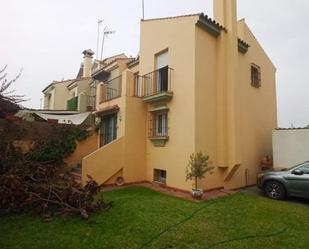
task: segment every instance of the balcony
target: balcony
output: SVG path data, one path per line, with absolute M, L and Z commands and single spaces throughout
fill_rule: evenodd
M 144 102 L 150 103 L 158 101 L 169 100 L 173 97 L 173 93 L 171 90 L 171 85 L 172 69 L 167 66 L 147 74 L 143 76 L 137 76 L 135 79 L 135 96 L 142 97 Z
M 72 111 L 73 111 L 77 110 L 78 104 L 78 97 L 76 97 L 78 96 L 74 97 L 67 101 L 67 110 Z
M 113 79 L 105 83 L 105 99 L 103 102 L 109 101 L 113 99 L 118 98 L 121 96 L 121 87 L 122 77 L 120 76 L 118 77 Z

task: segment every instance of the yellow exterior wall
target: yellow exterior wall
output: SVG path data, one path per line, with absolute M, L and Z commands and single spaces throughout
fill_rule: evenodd
M 124 165 L 124 136 L 114 141 L 107 146 L 104 147 L 97 150 L 91 154 L 82 159 L 82 182 L 85 183 L 88 179 L 88 175 L 95 179 L 98 183 L 106 183 L 112 176 L 116 174 L 123 169 Z
M 249 176 L 247 185 L 256 184 L 256 177 L 259 170 L 259 164 L 262 158 L 266 155 L 272 155 L 272 132 L 277 126 L 276 86 L 276 69 L 260 45 L 243 20 L 238 23 L 238 29 L 243 36 L 242 38 L 250 45 L 248 52 L 244 55 L 240 53 L 238 55 L 239 66 L 238 79 L 237 101 L 236 108 L 239 110 L 237 118 L 239 127 L 237 137 L 238 145 L 241 152 L 241 168 L 238 170 L 231 183 L 227 184 L 227 187 L 234 188 L 244 186 L 245 182 L 245 170 L 248 169 Z M 261 88 L 255 88 L 251 86 L 251 81 L 250 68 L 251 62 L 261 67 Z
M 181 189 L 191 189 L 191 183 L 185 181 L 185 168 L 190 154 L 195 151 L 195 147 L 194 136 L 195 132 L 194 115 L 194 80 L 195 72 L 194 68 L 195 60 L 195 24 L 197 20 L 198 16 L 190 16 L 192 17 L 157 20 L 141 21 L 141 36 L 140 59 L 139 74 L 143 75 L 155 70 L 155 54 L 168 48 L 168 53 L 169 67 L 173 68 L 172 76 L 171 89 L 174 95 L 171 101 L 167 104 L 169 108 L 168 116 L 169 128 L 169 140 L 164 147 L 155 147 L 149 139 L 147 139 L 147 181 L 153 181 L 153 169 L 167 170 L 167 185 Z
M 68 89 L 67 88 L 67 83 L 62 84 L 61 82 L 60 84 L 56 84 L 54 85 L 55 87 L 54 98 L 52 103 L 50 107 L 51 107 L 51 110 L 66 110 L 67 108 L 67 101 L 69 93 Z
M 213 166 L 218 166 L 217 154 L 217 134 L 218 130 L 217 113 L 218 109 L 217 95 L 218 88 L 216 82 L 216 73 L 218 60 L 216 55 L 217 45 L 217 39 L 197 26 L 195 32 L 196 43 L 195 50 L 195 85 L 194 83 L 195 91 L 195 115 L 194 119 L 195 127 L 195 152 L 202 152 L 210 157 Z M 223 187 L 224 172 L 217 167 L 216 167 L 212 175 L 207 175 L 205 179 L 200 182 L 200 187 L 204 189 L 211 189 L 221 187 Z M 224 103 L 220 103 L 221 106 Z
M 81 163 L 83 158 L 88 155 L 97 150 L 98 146 L 97 142 L 98 138 L 98 135 L 99 134 L 95 133 L 83 141 L 77 141 L 77 146 L 74 152 L 69 157 L 64 160 L 66 164 L 70 167 L 74 167 Z
M 93 177 L 100 183 L 109 184 L 113 184 L 117 176 L 122 176 L 126 183 L 133 182 L 145 181 L 146 175 L 145 159 L 146 143 L 146 106 L 140 98 L 133 97 L 134 87 L 134 73 L 127 70 L 122 73 L 122 96 L 107 102 L 104 102 L 100 104 L 99 108 L 105 108 L 110 106 L 119 105 L 119 110 L 117 114 L 117 139 L 111 143 L 106 145 L 83 159 L 82 168 L 82 179 L 84 183 L 87 179 L 87 175 L 91 175 Z
M 215 168 L 213 173 L 200 182 L 199 187 L 205 190 L 224 187 L 232 189 L 255 183 L 260 160 L 267 154 L 272 154 L 272 130 L 277 126 L 275 68 L 243 20 L 236 22 L 236 1 L 215 0 L 215 8 L 223 8 L 223 10 L 215 9 L 215 16 L 226 27 L 217 38 L 196 25 L 199 15 L 141 21 L 140 56 L 139 65 L 126 70 L 126 62 L 120 60 L 117 70 L 122 76 L 122 97 L 99 104 L 99 110 L 117 104 L 120 108 L 118 115 L 117 140 L 101 148 L 83 160 L 83 182 L 87 174 L 93 175 L 100 183 L 113 183 L 116 176 L 123 175 L 125 182 L 152 181 L 154 169 L 166 170 L 167 174 L 166 185 L 177 189 L 190 190 L 193 183 L 185 181 L 185 170 L 191 153 L 200 151 L 210 156 L 210 161 Z M 139 72 L 140 76 L 154 71 L 156 54 L 168 50 L 168 64 L 172 71 L 171 90 L 173 94 L 172 100 L 147 104 L 140 98 L 134 97 L 134 73 Z M 164 147 L 156 147 L 147 136 L 149 110 L 159 105 L 166 105 L 168 109 L 168 140 Z M 251 86 L 251 62 L 261 66 L 262 86 L 258 89 Z M 244 54 L 238 51 L 238 38 L 242 39 L 250 45 L 248 52 Z
M 126 96 L 125 111 L 123 119 L 125 120 L 125 163 L 124 174 L 126 182 L 132 182 L 145 181 L 146 177 L 146 145 L 147 123 L 147 106 L 142 101 L 142 99 L 133 96 L 134 90 L 134 73 L 126 70 L 123 79 L 125 83 L 126 81 L 125 88 Z

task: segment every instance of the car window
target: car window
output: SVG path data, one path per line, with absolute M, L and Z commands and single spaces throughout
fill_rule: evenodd
M 302 166 L 298 168 L 298 169 L 303 171 L 305 174 L 309 174 L 309 164 L 306 164 Z

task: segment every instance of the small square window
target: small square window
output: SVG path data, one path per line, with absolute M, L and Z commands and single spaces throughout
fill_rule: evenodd
M 252 86 L 257 88 L 261 87 L 261 69 L 258 65 L 252 64 L 251 65 L 251 84 Z
M 165 184 L 166 182 L 167 173 L 166 170 L 154 169 L 154 181 L 156 182 Z

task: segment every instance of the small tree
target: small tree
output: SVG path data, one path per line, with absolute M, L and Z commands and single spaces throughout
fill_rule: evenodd
M 4 66 L 0 71 L 0 118 L 4 118 L 8 114 L 13 114 L 17 112 L 19 110 L 23 108 L 20 104 L 21 103 L 27 101 L 27 99 L 25 99 L 25 95 L 21 95 L 15 94 L 15 90 L 12 90 L 11 87 L 19 78 L 21 74 L 22 70 L 20 70 L 19 74 L 14 78 L 13 79 L 9 79 L 7 78 L 7 74 L 6 72 L 7 66 Z
M 7 72 L 6 74 L 7 65 L 4 66 L 4 67 L 0 69 L 0 100 L 8 101 L 9 102 L 15 104 L 19 104 L 19 103 L 27 101 L 28 99 L 25 98 L 25 95 L 20 95 L 14 93 L 16 92 L 15 90 L 11 90 L 10 87 L 20 78 L 22 71 L 22 70 L 12 79 L 7 79 Z
M 209 165 L 209 156 L 205 155 L 204 156 L 202 152 L 197 152 L 199 153 L 191 153 L 188 165 L 186 169 L 186 181 L 190 180 L 194 180 L 195 182 L 195 189 L 197 189 L 197 182 L 198 178 L 200 180 L 204 178 L 206 173 L 212 174 L 213 172 L 214 167 Z

